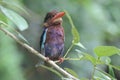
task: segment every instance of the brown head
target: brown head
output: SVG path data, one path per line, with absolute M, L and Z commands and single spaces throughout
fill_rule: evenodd
M 51 25 L 59 25 L 60 24 L 61 26 L 62 22 L 62 17 L 64 16 L 65 12 L 58 12 L 54 10 L 55 11 L 48 12 L 44 20 L 44 26 L 47 27 Z

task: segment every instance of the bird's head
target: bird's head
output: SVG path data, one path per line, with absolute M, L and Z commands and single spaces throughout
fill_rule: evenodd
M 59 25 L 60 24 L 61 26 L 62 22 L 62 17 L 64 16 L 65 12 L 58 12 L 54 10 L 55 11 L 48 12 L 44 20 L 44 26 L 47 27 L 51 25 Z

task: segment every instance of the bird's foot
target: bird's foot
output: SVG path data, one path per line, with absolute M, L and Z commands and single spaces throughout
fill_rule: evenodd
M 59 58 L 59 61 L 58 59 L 59 63 L 63 63 L 64 59 L 65 58 Z
M 61 64 L 64 60 L 64 58 L 60 58 L 57 60 L 53 62 Z

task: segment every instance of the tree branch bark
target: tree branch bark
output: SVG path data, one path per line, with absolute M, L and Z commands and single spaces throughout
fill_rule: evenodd
M 46 61 L 46 58 L 46 57 L 41 54 L 33 48 L 31 47 L 27 44 L 21 41 L 13 34 L 6 29 L 5 29 L 1 27 L 0 28 L 1 32 L 2 31 L 9 36 L 14 39 L 14 40 L 25 48 L 32 53 L 40 58 L 44 61 Z M 48 60 L 47 62 L 52 66 L 59 72 L 64 76 L 73 80 L 79 80 L 79 79 L 70 74 L 56 64 L 54 64 L 56 63 L 51 60 Z

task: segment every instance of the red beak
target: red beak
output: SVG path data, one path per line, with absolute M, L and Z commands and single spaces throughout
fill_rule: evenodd
M 65 12 L 60 12 L 58 13 L 53 17 L 51 21 L 55 21 L 53 20 L 63 17 L 65 14 Z

